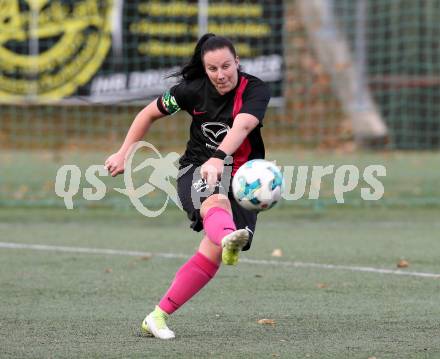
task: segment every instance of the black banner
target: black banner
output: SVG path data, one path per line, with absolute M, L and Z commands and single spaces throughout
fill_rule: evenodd
M 189 60 L 199 35 L 199 23 L 207 22 L 207 31 L 230 38 L 234 42 L 243 71 L 256 75 L 271 85 L 273 97 L 282 97 L 282 70 L 283 66 L 282 47 L 283 9 L 281 0 L 271 1 L 207 1 L 206 17 L 199 16 L 200 5 L 198 1 L 118 0 L 55 0 L 37 1 L 11 0 L 3 6 L 0 16 L 0 94 L 2 102 L 29 101 L 33 102 L 46 101 L 113 103 L 128 101 L 142 101 L 160 94 L 175 81 L 166 77 Z

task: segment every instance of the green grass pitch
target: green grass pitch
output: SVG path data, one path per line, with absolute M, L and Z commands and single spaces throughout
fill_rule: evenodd
M 289 206 L 277 208 L 261 215 L 251 251 L 241 257 L 255 262 L 241 262 L 237 267 L 222 267 L 215 279 L 171 318 L 168 325 L 176 332 L 176 340 L 167 342 L 139 336 L 139 323 L 166 290 L 175 272 L 184 261 L 180 254 L 190 256 L 195 250 L 201 236 L 190 230 L 184 214 L 172 208 L 156 219 L 146 218 L 134 211 L 102 209 L 67 209 L 0 208 L 0 242 L 137 251 L 175 254 L 169 258 L 153 255 L 150 259 L 140 256 L 57 252 L 44 250 L 0 248 L 0 358 L 270 358 L 440 358 L 439 319 L 440 279 L 356 271 L 355 267 L 395 269 L 399 258 L 406 258 L 411 265 L 401 271 L 440 274 L 439 254 L 440 250 L 438 212 L 436 208 L 331 207 L 319 210 Z M 277 265 L 278 262 L 296 262 L 347 266 L 343 269 L 306 266 L 300 267 Z M 263 325 L 256 321 L 264 318 L 274 320 L 274 325 Z M 271 257 L 273 249 L 282 249 L 283 257 Z M 265 259 L 277 262 L 267 264 Z

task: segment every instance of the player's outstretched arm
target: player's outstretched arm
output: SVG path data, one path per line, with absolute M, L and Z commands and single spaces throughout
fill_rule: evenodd
M 115 153 L 109 156 L 105 162 L 105 166 L 113 177 L 124 172 L 125 164 L 124 162 L 127 152 L 133 144 L 141 140 L 145 135 L 154 121 L 165 116 L 158 108 L 156 100 L 154 100 L 137 114 L 132 124 L 129 129 L 125 139 L 120 149 Z

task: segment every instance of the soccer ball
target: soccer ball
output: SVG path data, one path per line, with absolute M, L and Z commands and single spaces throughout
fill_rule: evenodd
M 251 160 L 242 165 L 235 174 L 232 181 L 232 188 L 233 194 L 237 202 L 243 207 L 252 211 L 263 211 L 271 208 L 280 200 L 284 185 L 283 177 L 281 172 L 277 166 L 273 163 L 262 159 Z

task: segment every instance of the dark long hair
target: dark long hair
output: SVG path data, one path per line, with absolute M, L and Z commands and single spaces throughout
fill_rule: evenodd
M 173 77 L 180 77 L 186 80 L 192 80 L 203 77 L 205 75 L 205 71 L 203 61 L 203 57 L 207 52 L 225 48 L 225 47 L 229 49 L 235 58 L 237 56 L 234 46 L 230 40 L 226 38 L 221 36 L 217 36 L 212 33 L 207 33 L 200 38 L 197 43 L 194 50 L 193 54 L 188 63 L 183 66 L 180 70 L 170 76 Z

